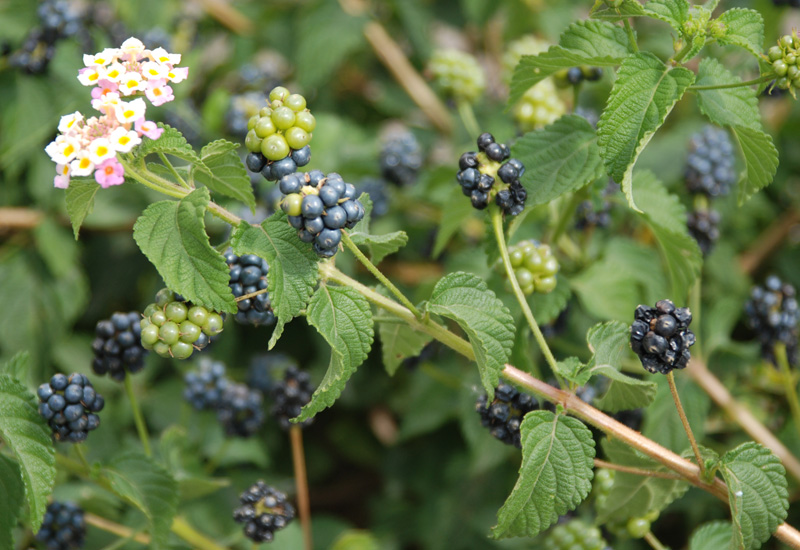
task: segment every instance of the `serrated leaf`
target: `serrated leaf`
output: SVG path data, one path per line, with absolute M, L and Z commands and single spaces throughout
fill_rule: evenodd
M 731 130 L 745 162 L 745 169 L 741 174 L 738 186 L 738 202 L 740 206 L 754 194 L 771 183 L 778 166 L 778 152 L 773 143 L 772 137 L 758 129 L 736 126 L 732 126 Z
M 521 425 L 522 457 L 518 480 L 512 492 L 498 513 L 498 523 L 492 530 L 492 535 L 496 538 L 520 536 L 532 537 L 536 535 L 557 521 L 558 517 L 576 508 L 591 490 L 592 469 L 595 452 L 592 434 L 585 425 L 575 418 L 555 415 L 547 410 L 527 413 Z
M 110 484 L 110 488 L 120 497 L 138 508 L 150 521 L 152 541 L 151 548 L 166 548 L 169 530 L 176 512 L 178 500 L 178 486 L 174 478 L 161 466 L 152 459 L 137 453 L 129 453 L 112 460 L 104 470 L 103 474 Z
M 255 199 L 250 179 L 237 151 L 239 145 L 225 140 L 218 140 L 208 144 L 201 149 L 200 162 L 193 164 L 191 172 L 195 182 L 206 186 L 213 191 L 241 201 L 251 208 L 255 209 Z
M 426 305 L 427 311 L 456 321 L 466 333 L 475 354 L 482 383 L 490 399 L 494 397 L 494 388 L 499 384 L 499 375 L 509 357 L 513 343 L 515 327 L 514 321 L 508 309 L 496 295 L 490 290 L 482 279 L 472 274 L 461 272 L 455 272 L 445 276 L 434 287 L 430 300 Z
M 133 236 L 139 247 L 156 268 L 167 286 L 173 291 L 182 295 L 194 303 L 214 310 L 236 313 L 237 306 L 229 286 L 229 269 L 223 256 L 210 245 L 208 236 L 205 231 L 204 215 L 209 199 L 209 190 L 201 187 L 178 201 L 167 200 L 151 204 L 134 225 Z
M 623 0 L 617 8 L 613 8 L 601 0 L 596 1 L 591 13 L 591 17 L 608 21 L 618 21 L 624 19 L 646 15 L 642 5 L 636 0 Z
M 393 376 L 405 359 L 418 356 L 422 350 L 433 338 L 429 335 L 415 331 L 406 324 L 399 322 L 378 322 L 378 331 L 381 343 L 383 364 L 388 374 Z
M 407 234 L 403 231 L 398 231 L 382 235 L 372 235 L 369 230 L 371 222 L 372 201 L 370 197 L 367 193 L 362 193 L 358 200 L 362 203 L 365 208 L 365 215 L 348 234 L 355 245 L 365 245 L 369 252 L 370 260 L 377 265 L 387 256 L 395 252 L 404 246 L 408 240 Z
M 331 406 L 341 393 L 349 379 L 358 367 L 368 356 L 374 336 L 371 307 L 365 297 L 352 288 L 322 284 L 312 297 L 307 309 L 307 320 L 323 337 L 331 347 L 331 359 L 325 376 L 315 391 L 310 402 L 304 406 L 297 421 L 302 421 Z
M 558 45 L 550 47 L 547 52 L 534 56 L 523 56 L 514 70 L 508 102 L 509 108 L 518 102 L 527 90 L 545 78 L 562 69 L 580 65 L 605 66 L 616 66 L 631 53 L 628 38 L 624 30 L 620 27 L 604 21 L 579 21 L 569 26 L 560 37 Z
M 685 91 L 694 82 L 694 73 L 682 67 L 669 67 L 651 53 L 638 53 L 628 57 L 621 65 L 613 88 L 598 124 L 598 141 L 607 171 L 616 182 L 620 183 L 632 209 L 640 211 L 633 197 L 632 172 L 637 158 Z
M 159 122 L 157 126 L 165 130 L 158 139 L 154 140 L 148 138 L 144 138 L 141 144 L 132 150 L 131 154 L 133 158 L 141 159 L 150 154 L 163 153 L 194 163 L 199 160 L 197 155 L 190 145 L 179 131 L 169 126 Z
M 556 363 L 556 373 L 567 380 L 579 386 L 583 385 L 588 381 L 591 376 L 590 372 L 584 368 L 585 365 L 576 357 L 569 357 Z
M 0 368 L 0 374 L 8 376 L 24 383 L 28 375 L 30 363 L 30 354 L 26 349 L 25 351 L 21 351 L 16 354 Z
M 739 550 L 756 550 L 770 537 L 787 516 L 789 504 L 785 470 L 779 458 L 767 448 L 754 442 L 747 442 L 726 453 L 721 459 L 720 470 L 728 487 L 729 499 L 733 524 L 733 543 Z
M 655 379 L 658 387 L 655 399 L 649 407 L 644 419 L 642 433 L 668 449 L 679 451 L 689 449 L 690 445 L 673 400 L 665 377 L 660 376 Z M 709 396 L 686 376 L 675 376 L 675 382 L 690 426 L 697 440 L 702 442 L 705 432 L 705 423 L 710 405 Z
M 643 11 L 650 16 L 665 22 L 671 26 L 679 34 L 683 34 L 683 25 L 689 18 L 689 12 L 690 4 L 685 0 L 651 0 L 644 5 Z
M 0 498 L 0 549 L 14 549 L 12 532 L 15 527 L 24 503 L 25 491 L 21 478 L 20 466 L 8 457 L 0 454 L 0 494 L 3 498 Z
M 764 43 L 764 20 L 760 13 L 752 9 L 734 8 L 723 13 L 715 20 L 725 25 L 725 33 L 717 39 L 718 43 L 725 45 L 733 45 L 741 47 L 747 50 L 756 57 L 761 57 Z
M 753 128 L 757 130 L 761 129 L 761 120 L 756 89 L 752 87 L 737 87 L 733 88 L 706 90 L 696 90 L 699 109 L 713 122 L 721 126 L 737 126 Z M 726 69 L 720 62 L 712 58 L 705 58 L 699 63 L 697 86 L 738 84 L 742 80 Z
M 30 513 L 31 528 L 34 532 L 38 531 L 44 516 L 48 499 L 54 486 L 56 473 L 55 464 L 55 451 L 52 440 L 52 432 L 38 412 L 38 407 L 35 396 L 20 382 L 6 375 L 0 375 L 0 438 L 14 453 L 17 457 Z
M 235 230 L 231 242 L 232 247 L 237 254 L 256 254 L 269 262 L 268 285 L 273 310 L 277 318 L 277 322 L 269 343 L 269 349 L 273 348 L 283 331 L 284 326 L 302 311 L 308 303 L 318 278 L 318 258 L 309 245 L 300 241 L 296 230 L 288 225 L 284 212 L 278 212 L 266 220 L 259 227 L 243 223 Z
M 621 363 L 622 356 L 627 348 L 630 337 L 630 328 L 627 324 L 620 321 L 610 321 L 595 325 L 587 331 L 587 344 L 594 354 L 588 365 L 589 369 L 605 365 L 616 366 Z
M 733 532 L 731 522 L 725 521 L 714 521 L 703 525 L 695 531 L 691 537 L 689 544 L 689 550 L 718 550 L 726 548 L 731 540 Z
M 670 277 L 673 297 L 677 300 L 684 300 L 691 286 L 699 275 L 702 268 L 702 254 L 696 241 L 689 235 L 686 223 L 687 215 L 686 210 L 677 196 L 669 194 L 665 188 L 650 171 L 645 171 L 637 174 L 634 180 L 637 189 L 636 196 L 643 212 L 642 217 L 649 225 L 658 242 Z
M 556 320 L 561 313 L 566 307 L 572 295 L 567 278 L 557 274 L 557 284 L 553 291 L 545 294 L 535 292 L 529 299 L 529 303 L 537 321 L 543 325 L 548 324 Z
M 617 471 L 614 476 L 614 481 L 608 497 L 603 500 L 603 506 L 598 511 L 598 523 L 604 523 L 610 520 L 623 521 L 633 517 L 641 517 L 653 512 L 659 512 L 689 489 L 689 484 L 684 481 L 636 475 Z M 618 440 L 604 439 L 602 445 L 608 460 L 615 464 L 653 471 L 666 472 L 666 468 Z
M 95 195 L 101 187 L 97 182 L 90 178 L 72 178 L 68 187 L 65 192 L 66 209 L 70 219 L 76 241 L 78 239 L 80 229 L 85 219 L 93 210 Z
M 597 136 L 594 129 L 585 118 L 574 115 L 565 115 L 550 125 L 540 130 L 527 133 L 512 146 L 512 156 L 522 161 L 527 168 L 521 179 L 528 192 L 528 206 L 545 204 L 567 192 L 579 189 L 596 179 L 604 175 L 603 166 L 597 142 Z

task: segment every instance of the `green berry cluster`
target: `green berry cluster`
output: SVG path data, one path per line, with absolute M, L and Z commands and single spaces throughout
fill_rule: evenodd
M 594 498 L 596 509 L 603 509 L 613 486 L 615 474 L 614 470 L 603 468 L 601 469 L 596 469 L 593 481 L 592 494 Z
M 486 80 L 483 70 L 475 57 L 467 53 L 454 49 L 434 50 L 428 68 L 434 80 L 444 94 L 457 100 L 462 100 L 473 104 L 483 93 L 486 86 Z
M 530 55 L 535 56 L 548 50 L 548 43 L 532 35 L 527 35 L 510 43 L 504 53 L 502 58 L 503 76 L 506 83 L 510 83 L 515 68 L 524 55 Z
M 548 536 L 544 541 L 544 546 L 545 550 L 602 550 L 608 546 L 605 540 L 604 540 L 600 531 L 597 527 L 590 525 L 579 519 L 572 519 L 553 528 Z
M 514 106 L 513 111 L 514 118 L 521 130 L 527 132 L 549 125 L 566 113 L 566 106 L 559 96 L 555 85 L 551 79 L 545 79 L 528 89 L 518 103 Z
M 652 511 L 642 517 L 623 518 L 619 517 L 611 520 L 605 526 L 611 534 L 619 538 L 643 538 L 651 529 L 651 525 L 659 516 L 659 511 Z M 608 498 L 609 498 L 614 483 L 615 473 L 613 470 L 605 469 L 598 469 L 595 473 L 592 492 L 595 502 L 596 509 L 603 509 Z
M 309 144 L 316 124 L 315 118 L 307 108 L 305 98 L 299 94 L 292 94 L 284 87 L 278 86 L 269 93 L 269 103 L 248 120 L 248 132 L 245 139 L 245 146 L 250 152 L 261 153 L 268 161 L 277 161 L 285 158 L 294 150 L 299 150 Z
M 795 31 L 790 35 L 785 35 L 780 38 L 777 45 L 772 47 L 768 50 L 768 58 L 777 77 L 775 84 L 778 88 L 787 89 L 794 95 L 794 90 L 800 86 L 800 67 L 798 64 L 798 58 L 800 58 L 800 38 Z
M 210 311 L 204 307 L 194 305 L 166 288 L 157 293 L 155 303 L 148 305 L 143 314 L 143 318 L 140 322 L 142 346 L 146 349 L 153 350 L 161 356 L 182 359 L 190 357 L 195 349 L 201 350 L 209 344 L 210 338 L 220 333 L 223 329 L 223 318 L 218 313 Z
M 509 256 L 518 282 L 524 294 L 529 295 L 535 292 L 542 293 L 550 293 L 555 287 L 557 282 L 556 275 L 559 270 L 559 264 L 548 244 L 541 244 L 534 240 L 527 240 L 519 243 L 509 248 Z

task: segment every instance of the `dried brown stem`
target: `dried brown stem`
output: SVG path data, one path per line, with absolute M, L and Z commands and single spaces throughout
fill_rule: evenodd
M 792 209 L 786 212 L 764 231 L 755 241 L 751 247 L 739 256 L 739 263 L 742 270 L 749 275 L 755 272 L 758 268 L 782 243 L 795 225 L 800 224 L 800 210 Z
M 296 487 L 298 508 L 303 534 L 305 550 L 313 550 L 311 526 L 311 518 L 309 494 L 302 438 L 302 428 L 298 425 L 292 425 L 289 431 L 290 435 Z
M 44 217 L 44 214 L 40 211 L 22 207 L 2 207 L 0 210 L 0 232 L 17 229 L 30 229 L 38 226 Z
M 88 512 L 84 513 L 84 521 L 88 524 L 113 534 L 121 538 L 130 539 L 140 543 L 149 547 L 151 540 L 150 536 L 144 533 L 138 533 L 127 527 Z

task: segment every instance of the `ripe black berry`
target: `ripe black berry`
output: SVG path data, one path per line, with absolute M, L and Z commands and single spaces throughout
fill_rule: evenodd
M 274 532 L 287 526 L 293 519 L 295 515 L 294 507 L 289 503 L 285 494 L 267 485 L 262 481 L 258 481 L 240 496 L 241 506 L 234 510 L 233 517 L 236 522 L 245 524 L 244 529 L 245 536 L 258 543 L 272 541 L 274 537 Z
M 415 182 L 419 171 L 422 165 L 422 150 L 413 133 L 409 131 L 403 131 L 389 136 L 383 146 L 379 156 L 379 163 L 382 176 L 388 181 L 396 185 L 408 185 Z
M 462 189 L 462 193 L 469 197 L 474 209 L 485 209 L 493 199 L 498 206 L 507 215 L 517 215 L 523 210 L 527 194 L 519 179 L 525 171 L 524 165 L 517 159 L 509 159 L 510 151 L 506 145 L 497 143 L 491 133 L 485 133 L 478 137 L 477 144 L 480 152 L 469 152 L 462 154 L 459 160 L 459 170 L 456 175 L 456 179 Z M 501 181 L 497 185 L 496 177 Z
M 217 417 L 227 436 L 249 437 L 255 434 L 264 422 L 263 401 L 263 395 L 257 390 L 249 388 L 246 384 L 229 383 L 223 391 L 217 407 Z
M 53 501 L 47 507 L 41 527 L 36 535 L 36 540 L 43 544 L 47 550 L 74 550 L 83 547 L 86 530 L 83 511 L 76 503 L 67 501 L 63 502 Z
M 710 125 L 704 128 L 702 132 L 694 135 L 691 140 L 690 149 L 685 172 L 685 178 L 688 190 L 693 193 L 701 193 L 711 197 L 728 194 L 733 184 L 736 180 L 733 146 L 726 131 Z
M 687 226 L 690 234 L 697 242 L 700 249 L 705 257 L 710 253 L 720 236 L 720 232 L 718 226 L 720 222 L 720 216 L 718 212 L 714 210 L 694 210 L 688 214 L 687 221 Z
M 183 393 L 183 398 L 197 410 L 215 410 L 219 407 L 224 390 L 232 383 L 225 376 L 226 372 L 225 365 L 221 362 L 204 357 L 198 361 L 198 369 L 188 372 L 184 377 L 185 387 Z
M 276 318 L 272 310 L 269 294 L 266 290 L 268 286 L 267 277 L 269 266 L 266 260 L 256 255 L 250 254 L 238 256 L 231 251 L 225 252 L 225 258 L 230 270 L 230 280 L 229 285 L 236 299 L 261 291 L 265 292 L 237 302 L 238 311 L 234 317 L 236 321 L 242 324 L 263 325 L 269 326 L 275 324 Z
M 659 372 L 667 374 L 674 369 L 682 369 L 686 367 L 690 358 L 689 347 L 695 343 L 695 334 L 687 328 L 693 319 L 688 308 L 678 308 L 669 300 L 661 300 L 653 307 L 641 305 L 636 308 L 634 321 L 631 327 L 630 343 L 633 350 L 639 357 L 645 369 L 652 373 Z
M 283 429 L 287 430 L 292 426 L 291 419 L 299 415 L 303 406 L 310 402 L 314 389 L 311 383 L 309 374 L 290 364 L 286 369 L 283 379 L 274 383 L 270 394 L 274 403 L 270 413 L 276 418 Z M 305 427 L 311 424 L 314 419 L 308 419 L 298 425 Z
M 140 326 L 141 316 L 138 312 L 122 313 L 117 312 L 112 315 L 110 319 L 99 321 L 96 326 L 96 337 L 92 344 L 95 357 L 92 363 L 92 369 L 96 374 L 101 375 L 108 373 L 111 378 L 118 381 L 123 381 L 127 373 L 134 374 L 140 371 L 144 366 L 144 358 L 148 352 L 142 347 L 140 336 L 141 331 Z
M 792 285 L 782 282 L 777 276 L 769 276 L 765 282 L 764 287 L 756 286 L 752 288 L 750 299 L 745 305 L 745 310 L 749 324 L 756 334 L 761 344 L 762 357 L 775 364 L 774 346 L 779 343 L 785 344 L 789 362 L 794 365 L 797 361 L 798 351 L 798 321 L 800 317 L 795 289 Z
M 53 431 L 53 436 L 56 441 L 82 442 L 86 440 L 89 431 L 96 429 L 99 425 L 100 421 L 97 413 L 104 408 L 104 398 L 95 391 L 91 383 L 85 375 L 78 373 L 73 373 L 68 377 L 62 374 L 55 374 L 50 381 L 39 386 L 37 393 L 40 401 L 39 408 L 40 415 L 46 420 Z
M 495 399 L 489 404 L 487 394 L 481 395 L 476 402 L 476 410 L 481 418 L 481 424 L 488 429 L 494 437 L 507 444 L 521 448 L 520 426 L 525 414 L 539 408 L 539 404 L 536 398 L 531 395 L 520 392 L 510 384 L 502 383 L 495 389 Z

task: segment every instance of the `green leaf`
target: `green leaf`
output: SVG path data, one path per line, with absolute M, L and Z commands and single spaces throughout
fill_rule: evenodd
M 166 154 L 194 163 L 198 162 L 198 156 L 180 132 L 174 128 L 159 122 L 157 127 L 164 128 L 164 131 L 158 139 L 154 140 L 148 138 L 144 138 L 141 144 L 132 150 L 131 155 L 136 159 L 143 159 L 146 155 L 159 153 Z
M 0 549 L 14 549 L 12 534 L 24 503 L 25 489 L 22 483 L 19 465 L 8 457 L 0 454 L 0 494 L 3 498 L 0 498 Z
M 151 204 L 135 223 L 133 236 L 139 247 L 156 268 L 168 287 L 194 303 L 214 310 L 236 313 L 237 306 L 229 286 L 229 269 L 223 256 L 210 245 L 203 218 L 209 199 L 209 190 L 201 187 L 178 201 L 167 200 Z
M 785 470 L 779 458 L 768 449 L 754 442 L 747 442 L 726 453 L 722 458 L 720 470 L 728 487 L 729 499 L 733 524 L 733 543 L 739 550 L 755 550 L 767 541 L 787 516 L 789 504 Z
M 269 343 L 269 350 L 273 347 L 282 334 L 284 326 L 302 311 L 308 303 L 318 278 L 318 258 L 309 245 L 300 241 L 296 230 L 288 225 L 284 212 L 277 212 L 258 226 L 243 223 L 234 232 L 231 243 L 236 254 L 255 254 L 267 260 L 269 264 L 268 283 L 272 307 L 277 319 L 277 323 Z
M 16 354 L 6 363 L 0 368 L 0 375 L 6 375 L 12 378 L 20 381 L 24 383 L 27 378 L 30 367 L 30 353 L 27 351 L 21 351 Z
M 19 381 L 5 375 L 0 375 L 0 438 L 14 453 L 17 457 L 30 513 L 31 527 L 34 532 L 38 531 L 44 516 L 48 499 L 54 486 L 56 473 L 55 464 L 55 451 L 52 440 L 52 432 L 38 412 L 38 407 L 35 396 Z
M 614 476 L 614 482 L 608 497 L 603 500 L 603 506 L 598 511 L 598 522 L 602 524 L 610 520 L 622 521 L 635 517 L 641 517 L 653 512 L 659 512 L 689 489 L 689 484 L 684 481 L 636 475 L 617 471 Z M 620 465 L 661 472 L 667 472 L 667 468 L 616 439 L 604 439 L 602 445 L 609 461 Z
M 670 276 L 673 297 L 677 300 L 682 300 L 688 296 L 689 289 L 699 275 L 702 268 L 702 254 L 696 241 L 689 235 L 686 223 L 687 215 L 686 210 L 677 196 L 669 194 L 664 187 L 650 171 L 644 171 L 637 174 L 634 180 L 637 189 L 636 198 L 643 211 L 642 217 L 650 227 L 658 242 Z
M 66 209 L 71 222 L 76 241 L 78 238 L 80 229 L 85 219 L 93 210 L 95 195 L 101 187 L 94 179 L 88 178 L 71 178 L 70 183 L 65 192 Z
M 434 287 L 430 301 L 426 305 L 427 311 L 456 321 L 467 334 L 475 355 L 483 386 L 491 400 L 494 395 L 494 388 L 499 384 L 499 375 L 509 357 L 514 339 L 515 323 L 509 311 L 499 298 L 490 290 L 482 279 L 469 273 L 455 272 L 445 276 Z
M 308 306 L 306 315 L 309 323 L 322 335 L 331 347 L 331 358 L 326 375 L 312 396 L 311 402 L 304 406 L 297 421 L 302 421 L 311 417 L 325 408 L 330 407 L 339 396 L 350 378 L 357 368 L 368 356 L 374 336 L 371 307 L 365 297 L 353 288 L 322 284 L 314 294 Z
M 731 522 L 727 521 L 714 521 L 703 525 L 692 534 L 689 544 L 689 550 L 718 550 L 728 548 L 733 535 Z
M 102 472 L 110 484 L 111 489 L 119 496 L 143 512 L 150 522 L 152 539 L 151 548 L 166 548 L 168 535 L 178 505 L 178 485 L 174 478 L 161 466 L 152 459 L 137 453 L 127 453 L 111 461 Z
M 584 366 L 582 362 L 576 357 L 569 357 L 561 361 L 558 361 L 556 365 L 556 372 L 565 379 L 578 385 L 579 386 L 586 384 L 591 376 L 591 373 L 583 368 Z
M 640 210 L 633 198 L 632 171 L 637 158 L 685 91 L 694 82 L 694 73 L 682 67 L 669 67 L 651 53 L 638 53 L 628 57 L 622 64 L 605 108 L 598 124 L 599 146 L 608 172 L 615 181 L 621 184 L 632 209 Z
M 738 194 L 738 202 L 740 206 L 754 194 L 771 183 L 778 166 L 778 152 L 773 143 L 772 137 L 758 129 L 735 126 L 731 129 L 745 163 L 745 169 L 740 176 Z
M 595 325 L 588 330 L 586 338 L 589 347 L 594 354 L 588 365 L 590 369 L 604 365 L 617 366 L 621 363 L 622 357 L 625 352 L 628 348 L 630 337 L 630 328 L 627 324 L 620 321 L 609 321 L 611 322 L 602 323 Z
M 735 8 L 724 12 L 715 20 L 725 25 L 724 34 L 717 39 L 718 43 L 725 45 L 735 45 L 745 49 L 758 58 L 762 56 L 764 41 L 764 20 L 760 13 L 751 9 Z
M 366 245 L 369 251 L 370 260 L 377 265 L 387 256 L 395 252 L 404 246 L 408 240 L 407 234 L 403 231 L 398 231 L 382 235 L 373 235 L 369 233 L 369 229 L 371 221 L 372 202 L 368 194 L 362 193 L 358 200 L 365 206 L 365 214 L 363 219 L 357 223 L 355 227 L 349 233 L 351 240 L 357 245 Z
M 592 8 L 591 17 L 608 21 L 617 21 L 633 17 L 638 17 L 646 15 L 643 7 L 638 0 L 622 0 L 618 8 L 613 8 L 605 3 L 601 0 L 596 0 L 594 7 Z
M 761 129 L 761 120 L 756 89 L 752 87 L 737 87 L 733 88 L 708 90 L 696 90 L 698 105 L 702 113 L 708 117 L 714 123 L 723 126 L 738 126 L 751 128 L 757 130 Z M 712 58 L 704 58 L 699 65 L 696 86 L 735 84 L 740 83 L 741 79 L 726 69 L 720 62 Z
M 381 343 L 383 363 L 388 374 L 393 376 L 405 359 L 419 355 L 422 350 L 433 338 L 429 335 L 415 331 L 406 324 L 399 322 L 378 322 L 378 331 Z
M 679 34 L 683 34 L 683 25 L 689 18 L 689 12 L 690 4 L 685 0 L 651 0 L 644 5 L 644 12 L 650 16 L 665 22 L 671 26 Z
M 673 400 L 665 377 L 661 376 L 655 378 L 658 388 L 655 399 L 648 409 L 644 419 L 642 433 L 668 449 L 679 451 L 688 449 L 690 445 Z M 705 432 L 705 422 L 710 405 L 709 396 L 686 376 L 675 376 L 675 382 L 690 426 L 697 440 L 702 442 Z
M 491 532 L 496 539 L 518 536 L 535 536 L 557 521 L 558 517 L 576 508 L 591 490 L 592 469 L 595 452 L 592 434 L 585 425 L 575 418 L 555 415 L 547 410 L 527 413 L 521 425 L 522 457 L 518 480 L 512 492 L 498 513 L 498 522 Z
M 513 145 L 512 156 L 521 160 L 527 168 L 521 179 L 528 192 L 528 206 L 534 206 L 547 203 L 567 192 L 579 189 L 596 179 L 602 177 L 604 173 L 595 131 L 585 118 L 574 115 L 566 115 L 541 130 L 529 132 Z
M 436 235 L 432 256 L 437 259 L 444 250 L 453 236 L 458 232 L 464 222 L 472 216 L 475 211 L 469 200 L 465 200 L 461 190 L 458 186 L 453 186 L 441 209 L 442 211 L 441 218 Z
M 237 151 L 239 145 L 222 139 L 206 144 L 201 151 L 201 162 L 193 164 L 191 172 L 195 182 L 206 186 L 213 191 L 243 202 L 251 208 L 255 209 L 255 199 L 250 179 Z
M 602 21 L 579 21 L 569 26 L 560 37 L 559 45 L 551 46 L 548 51 L 536 56 L 523 56 L 514 70 L 508 103 L 509 107 L 517 103 L 526 91 L 537 83 L 562 69 L 580 65 L 605 66 L 616 66 L 631 53 L 628 37 L 622 28 L 611 23 Z

